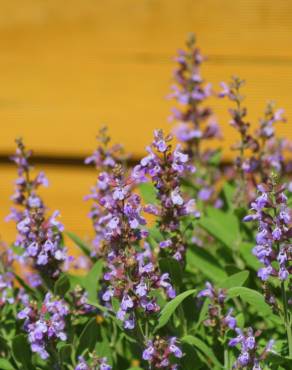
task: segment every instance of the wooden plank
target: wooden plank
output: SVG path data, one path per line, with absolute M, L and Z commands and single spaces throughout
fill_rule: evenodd
M 108 66 L 99 69 L 101 79 L 96 81 L 102 88 L 90 96 L 86 95 L 88 80 L 79 83 L 78 93 L 74 91 L 75 80 L 66 85 L 67 94 L 62 104 L 57 101 L 64 88 L 53 81 L 49 82 L 49 75 L 47 80 L 50 87 L 46 89 L 46 94 L 54 92 L 55 96 L 53 100 L 47 101 L 44 96 L 38 96 L 38 92 L 35 88 L 31 101 L 38 99 L 38 104 L 32 110 L 32 105 L 28 102 L 22 106 L 7 105 L 0 110 L 1 132 L 1 152 L 10 153 L 14 150 L 13 140 L 16 135 L 23 135 L 27 143 L 31 147 L 39 154 L 75 154 L 84 156 L 95 148 L 95 136 L 100 123 L 107 122 L 115 141 L 123 142 L 127 149 L 137 155 L 142 155 L 145 147 L 151 140 L 152 132 L 155 128 L 162 127 L 166 130 L 170 130 L 171 126 L 167 121 L 172 103 L 163 99 L 168 90 L 169 74 L 170 70 L 169 66 L 131 66 L 131 73 L 128 78 L 126 66 L 117 65 L 113 70 Z M 285 110 L 288 118 L 292 116 L 292 107 L 290 103 L 292 87 L 292 66 L 285 66 L 239 65 L 219 65 L 211 64 L 206 65 L 204 74 L 217 88 L 220 81 L 228 79 L 232 73 L 236 73 L 248 81 L 245 91 L 251 119 L 255 120 L 260 116 L 266 101 L 274 98 Z M 235 138 L 233 129 L 228 125 L 229 117 L 227 113 L 228 106 L 225 102 L 213 99 L 212 104 L 222 126 L 225 139 L 224 146 L 228 155 L 228 148 Z M 280 124 L 279 133 L 292 139 L 291 124 Z M 33 82 L 28 80 L 17 91 L 28 99 L 25 89 L 34 89 Z M 117 84 L 123 86 L 123 90 L 115 88 Z M 112 76 L 107 78 L 101 76 Z
M 51 0 L 47 2 L 35 0 L 1 0 L 0 24 L 2 29 L 2 38 L 12 48 L 8 35 L 17 42 L 23 51 L 30 52 L 36 43 L 43 53 L 54 52 L 54 48 L 60 52 L 66 54 L 65 39 L 68 47 L 82 47 L 92 55 L 100 52 L 109 51 L 122 53 L 144 51 L 160 54 L 164 52 L 168 53 L 180 45 L 184 39 L 186 33 L 193 31 L 197 32 L 208 54 L 229 55 L 263 55 L 292 56 L 292 50 L 286 46 L 291 43 L 292 23 L 292 2 L 285 0 L 170 0 L 109 0 L 105 1 L 85 0 L 71 0 L 70 4 L 65 0 Z M 22 39 L 31 38 L 32 43 L 23 44 Z
M 109 125 L 115 141 L 120 141 L 137 156 L 142 155 L 144 147 L 151 139 L 153 129 L 160 127 L 170 130 L 167 118 L 172 104 L 163 98 L 168 94 L 173 66 L 171 59 L 177 48 L 183 44 L 185 36 L 189 31 L 197 32 L 202 49 L 210 58 L 204 69 L 204 76 L 216 85 L 233 74 L 238 74 L 249 81 L 246 91 L 252 120 L 259 116 L 264 101 L 273 98 L 286 109 L 288 119 L 292 116 L 290 101 L 292 96 L 292 51 L 290 47 L 292 32 L 292 3 L 284 0 L 223 0 L 155 0 L 110 0 L 97 2 L 90 0 L 76 1 L 54 0 L 47 2 L 32 0 L 2 2 L 0 16 L 0 120 L 1 124 L 0 154 L 12 153 L 14 137 L 20 135 L 41 155 L 76 155 L 85 156 L 94 146 L 94 138 L 100 124 L 105 123 Z M 223 144 L 226 149 L 234 139 L 233 131 L 228 125 L 227 105 L 214 101 L 214 107 L 227 138 Z M 292 139 L 292 132 L 289 125 L 283 125 L 280 129 L 281 134 Z

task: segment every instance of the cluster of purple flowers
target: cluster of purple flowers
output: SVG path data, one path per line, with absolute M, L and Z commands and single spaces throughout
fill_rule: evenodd
M 49 351 L 48 349 L 49 345 L 55 343 L 56 340 L 66 341 L 67 337 L 65 330 L 65 318 L 69 313 L 69 309 L 64 300 L 53 297 L 51 293 L 47 293 L 40 309 L 38 308 L 36 303 L 32 302 L 17 314 L 18 319 L 24 319 L 24 329 L 28 334 L 28 340 L 31 346 L 31 350 L 39 354 L 42 359 L 47 359 L 49 356 Z
M 147 147 L 148 155 L 142 159 L 139 165 L 135 166 L 132 173 L 132 177 L 137 181 L 146 182 L 148 177 L 153 183 L 157 191 L 157 197 L 159 205 L 150 204 L 145 207 L 145 211 L 158 217 L 158 225 L 165 239 L 160 242 L 160 248 L 167 252 L 177 260 L 179 261 L 183 260 L 185 252 L 185 246 L 180 229 L 180 222 L 182 217 L 190 214 L 199 218 L 200 214 L 196 208 L 196 204 L 194 199 L 185 200 L 181 188 L 181 181 L 183 176 L 188 172 L 194 172 L 195 168 L 189 163 L 189 156 L 181 151 L 180 144 L 173 151 L 171 143 L 172 136 L 165 136 L 161 130 L 154 131 L 154 139 L 151 146 Z
M 86 361 L 83 356 L 79 356 L 77 365 L 75 368 L 75 370 L 111 370 L 112 368 L 107 362 L 107 358 L 104 357 L 102 358 L 97 357 L 95 354 L 92 354 L 90 360 Z
M 218 331 L 218 334 L 223 337 L 225 332 L 228 328 L 233 330 L 236 328 L 237 324 L 235 317 L 233 315 L 233 308 L 229 309 L 226 314 L 225 304 L 226 292 L 222 289 L 217 289 L 209 282 L 206 283 L 206 288 L 198 293 L 198 298 L 203 297 L 207 297 L 211 300 L 208 309 L 208 319 L 204 321 L 204 325 L 213 328 Z
M 96 310 L 96 308 L 88 303 L 88 292 L 83 288 L 79 285 L 75 286 L 74 290 L 70 292 L 70 294 L 72 298 L 72 305 L 74 308 L 72 312 L 72 315 L 77 315 L 75 316 L 81 315 L 88 314 L 86 313 L 91 313 Z
M 6 302 L 10 304 L 14 303 L 15 300 L 13 294 L 13 285 L 14 275 L 13 273 L 8 271 L 9 272 L 6 272 L 0 273 L 0 308 L 4 305 L 5 305 Z
M 155 289 L 160 288 L 164 289 L 169 297 L 175 297 L 175 292 L 170 283 L 168 274 L 161 274 L 158 267 L 158 262 L 145 240 L 149 234 L 145 228 L 146 221 L 143 215 L 143 208 L 140 197 L 133 189 L 137 181 L 133 176 L 127 177 L 122 165 L 116 165 L 108 168 L 107 172 L 101 172 L 98 177 L 99 190 L 95 194 L 95 215 L 100 215 L 96 218 L 95 229 L 98 233 L 98 238 L 103 239 L 103 248 L 107 263 L 104 281 L 107 286 L 102 296 L 103 301 L 110 304 L 112 297 L 117 298 L 120 304 L 117 316 L 123 322 L 126 329 L 133 329 L 135 325 L 135 312 L 139 309 L 147 314 L 154 313 L 160 310 L 155 298 L 150 293 Z
M 177 370 L 179 365 L 175 363 L 179 359 L 183 357 L 183 353 L 177 343 L 177 337 L 172 337 L 168 339 L 162 338 L 158 336 L 153 340 L 149 340 L 145 349 L 142 355 L 143 359 L 149 363 L 151 369 L 155 370 L 160 369 Z
M 174 77 L 176 84 L 172 87 L 173 93 L 169 96 L 175 99 L 184 109 L 174 109 L 172 118 L 180 122 L 175 131 L 178 140 L 184 143 L 184 148 L 191 157 L 195 157 L 195 161 L 201 161 L 201 145 L 202 141 L 220 137 L 219 127 L 215 121 L 210 119 L 212 112 L 209 107 L 202 107 L 202 103 L 211 95 L 211 84 L 205 84 L 200 72 L 201 65 L 204 59 L 196 45 L 194 34 L 190 36 L 186 44 L 188 50 L 179 50 L 178 55 L 176 59 L 178 66 L 174 73 Z M 204 157 L 208 157 L 207 151 Z
M 256 341 L 256 337 L 261 333 L 256 332 L 255 334 L 252 328 L 248 328 L 247 330 L 243 331 L 238 328 L 235 329 L 237 336 L 229 341 L 229 346 L 232 347 L 239 345 L 240 347 L 240 352 L 234 365 L 233 368 L 240 369 L 247 368 L 251 368 L 254 370 L 261 370 L 260 362 L 264 360 L 272 349 L 275 340 L 270 340 L 266 346 L 261 352 L 260 355 L 257 354 L 258 350 L 258 346 Z
M 206 289 L 199 292 L 198 297 L 208 297 L 210 301 L 208 312 L 208 318 L 203 322 L 207 326 L 216 329 L 219 337 L 224 338 L 227 330 L 230 329 L 236 332 L 237 336 L 229 341 L 228 346 L 233 347 L 239 344 L 240 346 L 240 352 L 234 365 L 233 368 L 251 368 L 254 370 L 261 370 L 260 361 L 264 360 L 273 345 L 274 341 L 270 340 L 265 348 L 260 355 L 257 355 L 258 348 L 255 337 L 261 334 L 258 332 L 254 335 L 252 327 L 244 331 L 238 327 L 236 319 L 233 315 L 233 310 L 232 308 L 225 312 L 225 304 L 226 294 L 224 289 L 215 289 L 210 282 L 206 282 Z
M 259 149 L 259 143 L 251 133 L 250 130 L 250 123 L 246 122 L 247 109 L 241 105 L 244 98 L 241 94 L 241 89 L 244 84 L 244 81 L 237 77 L 232 77 L 231 82 L 228 84 L 221 82 L 222 91 L 219 93 L 219 97 L 228 97 L 230 101 L 234 103 L 235 107 L 229 110 L 231 117 L 230 125 L 234 127 L 238 132 L 240 136 L 239 142 L 232 146 L 232 149 L 238 151 L 239 153 L 235 160 L 235 166 L 238 177 L 238 189 L 236 195 L 239 204 L 246 201 L 247 194 L 246 189 L 247 183 L 245 174 L 251 172 L 253 168 L 252 164 L 255 164 L 254 155 Z M 247 154 L 248 150 L 251 154 L 251 160 Z
M 146 225 L 146 221 L 142 214 L 143 208 L 141 204 L 141 199 L 139 195 L 132 192 L 132 188 L 133 180 L 124 176 L 122 167 L 116 167 L 113 171 L 113 173 L 108 175 L 104 180 L 108 187 L 108 192 L 99 199 L 99 204 L 104 210 L 104 216 L 99 218 L 98 223 L 102 227 L 104 240 L 107 242 L 111 249 L 117 251 L 136 242 L 138 242 L 148 236 L 147 231 L 142 227 Z
M 107 271 L 104 276 L 104 280 L 110 285 L 101 297 L 105 302 L 109 302 L 113 296 L 119 299 L 120 307 L 117 313 L 117 318 L 124 322 L 125 329 L 133 329 L 135 326 L 135 314 L 136 310 L 141 310 L 147 315 L 157 312 L 161 309 L 155 298 L 151 293 L 158 289 L 163 289 L 169 298 L 175 298 L 175 291 L 171 285 L 168 273 L 161 274 L 158 267 L 158 264 L 149 246 L 145 243 L 144 250 L 138 252 L 133 248 L 129 248 L 123 253 L 118 253 L 111 252 L 108 257 L 108 262 Z
M 37 192 L 38 187 L 42 185 L 48 186 L 48 182 L 43 172 L 39 173 L 33 180 L 31 177 L 31 166 L 29 162 L 31 152 L 26 150 L 22 140 L 17 140 L 17 148 L 16 153 L 12 158 L 18 167 L 18 178 L 16 181 L 16 188 L 15 193 L 12 198 L 18 208 L 13 208 L 11 213 L 7 218 L 16 221 L 18 234 L 14 245 L 24 248 L 24 253 L 23 257 L 30 257 L 33 261 L 33 267 L 52 278 L 57 278 L 60 272 L 62 264 L 66 258 L 66 250 L 62 244 L 62 236 L 63 226 L 57 219 L 59 212 L 54 212 L 51 217 L 46 218 L 46 207 Z
M 279 122 L 285 122 L 285 118 L 283 118 L 283 109 L 275 110 L 275 103 L 269 102 L 264 112 L 264 117 L 259 120 L 259 125 L 255 132 L 251 132 L 251 125 L 246 121 L 247 109 L 241 105 L 244 98 L 241 94 L 241 88 L 245 82 L 234 76 L 229 84 L 221 83 L 223 89 L 219 95 L 221 97 L 227 96 L 235 105 L 235 109 L 230 109 L 231 119 L 230 124 L 240 133 L 240 141 L 231 148 L 240 152 L 235 161 L 235 166 L 240 178 L 238 193 L 245 193 L 249 200 L 254 198 L 256 185 L 267 180 L 272 170 L 283 173 L 284 170 L 288 169 L 284 162 L 284 153 L 289 147 L 289 143 L 285 140 L 275 138 L 275 124 Z M 248 188 L 247 192 L 243 189 Z
M 98 142 L 98 146 L 93 155 L 87 158 L 85 162 L 87 164 L 93 163 L 98 171 L 99 172 L 96 184 L 91 190 L 91 194 L 84 199 L 90 199 L 94 202 L 89 215 L 92 220 L 95 232 L 95 236 L 93 243 L 94 250 L 92 252 L 93 256 L 103 255 L 104 239 L 104 221 L 107 220 L 103 218 L 107 215 L 107 209 L 99 204 L 101 199 L 106 199 L 111 190 L 110 181 L 111 183 L 111 177 L 110 175 L 115 167 L 122 164 L 125 160 L 123 156 L 123 151 L 121 145 L 110 145 L 111 140 L 107 132 L 107 127 L 102 127 L 97 138 Z
M 284 192 L 286 186 L 278 185 L 275 177 L 266 183 L 258 186 L 259 195 L 251 205 L 252 214 L 245 216 L 244 221 L 258 221 L 258 231 L 256 237 L 256 241 L 257 245 L 253 248 L 253 253 L 264 266 L 258 272 L 258 276 L 264 281 L 268 280 L 271 275 L 277 277 L 282 281 L 286 280 L 291 276 L 292 268 L 291 264 L 292 258 L 292 249 L 290 239 L 292 235 L 291 222 L 291 213 L 287 206 L 287 198 Z
M 2 246 L 0 242 L 0 308 L 4 306 L 6 303 L 11 304 L 15 303 L 14 292 L 14 279 L 15 277 L 11 267 L 13 260 L 13 253 L 11 249 L 5 249 L 8 247 L 3 245 L 4 249 L 2 252 Z
M 178 140 L 182 145 L 183 151 L 189 155 L 196 165 L 197 169 L 196 175 L 191 178 L 198 189 L 198 198 L 204 203 L 217 203 L 218 207 L 221 203 L 217 198 L 217 193 L 214 184 L 220 175 L 218 169 L 214 166 L 209 165 L 212 158 L 216 152 L 208 148 L 207 150 L 204 144 L 209 140 L 222 138 L 219 127 L 213 116 L 211 109 L 203 106 L 204 101 L 212 94 L 210 84 L 205 84 L 200 72 L 201 65 L 204 59 L 196 45 L 194 35 L 190 35 L 187 44 L 187 50 L 179 50 L 178 55 L 175 60 L 178 62 L 178 67 L 174 73 L 174 77 L 176 84 L 172 88 L 174 92 L 170 96 L 178 102 L 181 109 L 174 108 L 171 118 L 179 122 L 175 128 L 174 132 Z

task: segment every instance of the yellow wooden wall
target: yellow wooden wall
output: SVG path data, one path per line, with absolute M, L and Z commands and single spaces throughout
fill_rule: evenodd
M 136 156 L 142 155 L 144 147 L 151 138 L 153 129 L 159 127 L 169 130 L 170 126 L 167 120 L 172 103 L 165 99 L 171 83 L 171 74 L 174 67 L 172 60 L 177 48 L 183 45 L 187 32 L 195 32 L 202 50 L 209 58 L 203 70 L 203 75 L 216 86 L 231 75 L 236 74 L 247 80 L 246 92 L 251 121 L 255 121 L 260 115 L 266 101 L 272 98 L 286 110 L 286 115 L 292 122 L 292 1 L 285 0 L 50 0 L 0 0 L 0 155 L 6 155 L 14 150 L 14 137 L 22 135 L 26 141 L 39 155 L 54 156 L 84 156 L 94 148 L 96 133 L 100 124 L 107 123 L 115 140 L 120 141 Z M 52 166 L 48 168 L 53 188 L 48 190 L 49 203 L 54 207 L 60 208 L 69 227 L 83 234 L 90 234 L 90 224 L 79 219 L 78 210 L 83 217 L 88 206 L 83 204 L 82 197 L 93 178 L 92 171 Z M 7 212 L 9 204 L 7 198 L 13 176 L 11 168 L 3 165 L 0 169 L 0 219 Z M 212 103 L 225 135 L 224 147 L 228 148 L 235 138 L 233 129 L 228 126 L 227 103 L 214 101 Z M 288 124 L 279 125 L 279 133 L 292 139 L 292 127 Z M 9 229 L 0 221 L 0 233 L 4 238 Z

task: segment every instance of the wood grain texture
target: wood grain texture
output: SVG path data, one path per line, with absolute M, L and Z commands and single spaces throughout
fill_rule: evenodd
M 51 0 L 47 2 L 35 0 L 0 0 L 0 128 L 0 154 L 12 153 L 14 136 L 23 135 L 29 146 L 42 155 L 73 155 L 84 156 L 94 148 L 94 138 L 100 124 L 108 123 L 115 141 L 120 141 L 137 156 L 142 155 L 144 146 L 150 141 L 153 128 L 162 127 L 169 131 L 171 127 L 167 121 L 172 103 L 164 98 L 168 94 L 173 67 L 172 58 L 177 48 L 183 45 L 186 34 L 191 31 L 196 32 L 203 53 L 210 57 L 203 70 L 204 77 L 216 86 L 231 75 L 236 74 L 247 80 L 246 92 L 251 121 L 255 122 L 260 115 L 267 99 L 275 99 L 286 111 L 286 117 L 292 119 L 292 47 L 292 2 L 284 0 L 111 0 L 104 1 L 98 0 Z M 233 129 L 228 126 L 227 104 L 213 100 L 212 104 L 222 126 L 225 137 L 224 148 L 228 148 L 235 138 Z M 278 127 L 282 135 L 292 138 L 291 126 L 287 124 Z M 230 155 L 226 149 L 226 156 Z

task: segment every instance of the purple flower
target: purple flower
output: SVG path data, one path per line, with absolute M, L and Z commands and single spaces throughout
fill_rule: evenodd
M 159 244 L 160 247 L 163 248 L 167 248 L 172 246 L 172 242 L 171 239 L 166 239 L 168 240 L 161 241 Z
M 280 280 L 287 280 L 290 274 L 288 266 L 287 251 L 289 250 L 290 240 L 289 232 L 291 230 L 289 210 L 287 206 L 287 198 L 284 192 L 285 187 L 278 184 L 275 178 L 273 177 L 264 184 L 258 186 L 259 195 L 252 205 L 251 211 L 255 217 L 249 217 L 247 221 L 257 220 L 258 224 L 258 231 L 256 237 L 257 245 L 253 248 L 253 253 L 264 266 L 258 270 L 258 276 L 264 281 L 268 280 L 270 276 L 278 276 Z
M 139 165 L 135 167 L 135 173 L 140 172 L 142 177 L 147 179 L 153 183 L 156 189 L 156 193 L 158 204 L 154 205 L 147 205 L 144 209 L 145 211 L 155 215 L 159 226 L 163 232 L 165 240 L 160 242 L 160 248 L 165 249 L 165 253 L 180 261 L 184 260 L 185 249 L 185 245 L 182 240 L 183 239 L 179 229 L 181 217 L 189 214 L 198 216 L 194 200 L 188 199 L 186 201 L 181 189 L 181 182 L 182 178 L 186 173 L 194 171 L 194 167 L 189 164 L 189 159 L 188 155 L 182 152 L 179 145 L 173 151 L 171 143 L 173 137 L 164 135 L 162 131 L 155 131 L 154 139 L 150 147 L 147 148 L 149 155 L 142 159 Z M 161 141 L 167 143 L 166 148 L 162 155 L 158 148 Z
M 177 369 L 177 364 L 172 360 L 171 355 L 172 355 L 177 359 L 183 358 L 183 354 L 177 343 L 177 338 L 173 337 L 168 339 L 157 337 L 156 336 L 155 340 L 148 340 L 146 347 L 143 352 L 142 355 L 143 360 L 147 361 L 152 369 L 161 368 L 166 368 L 172 370 Z
M 88 361 L 85 360 L 83 356 L 79 356 L 78 359 L 78 363 L 76 367 L 75 366 L 75 370 L 89 370 L 93 369 L 98 370 L 111 370 L 112 368 L 107 362 L 107 358 L 103 357 L 104 358 L 98 358 L 95 353 L 94 353 L 89 356 L 90 357 Z
M 151 341 L 150 340 L 147 344 L 147 346 L 145 350 L 144 350 L 142 355 L 143 359 L 147 361 L 151 361 L 153 357 L 155 350 L 153 346 L 153 342 Z
M 252 328 L 247 328 L 249 329 L 243 331 L 239 328 L 235 328 L 236 334 L 237 332 L 237 337 L 233 338 L 229 341 L 229 346 L 233 347 L 235 346 L 239 346 L 240 352 L 238 356 L 234 365 L 234 368 L 244 368 L 246 367 L 254 369 L 260 369 L 259 365 L 260 361 L 266 357 L 266 355 L 271 349 L 273 345 L 274 341 L 272 340 L 268 343 L 264 350 L 259 354 L 257 352 L 257 345 L 254 333 Z
M 181 350 L 176 344 L 177 339 L 178 338 L 174 337 L 170 339 L 170 343 L 169 348 L 170 352 L 174 354 L 175 357 L 180 358 L 184 355 L 183 354 Z
M 24 325 L 24 329 L 28 334 L 28 340 L 31 346 L 31 350 L 38 353 L 43 360 L 49 357 L 49 353 L 47 347 L 58 339 L 65 342 L 67 338 L 65 331 L 65 317 L 69 314 L 69 309 L 66 303 L 62 300 L 58 300 L 51 295 L 51 293 L 47 293 L 40 311 L 39 311 L 34 303 L 20 311 L 17 315 L 18 319 L 25 320 Z
M 45 273 L 48 277 L 54 280 L 57 278 L 61 271 L 63 261 L 67 258 L 66 253 L 66 248 L 63 247 L 61 234 L 64 229 L 63 226 L 57 219 L 59 213 L 56 210 L 51 217 L 47 217 L 46 208 L 38 193 L 39 185 L 47 186 L 48 182 L 43 172 L 39 173 L 34 179 L 31 174 L 31 167 L 29 161 L 32 152 L 26 150 L 25 146 L 21 140 L 17 140 L 17 146 L 16 153 L 12 158 L 18 167 L 18 177 L 15 187 L 15 193 L 12 198 L 18 208 L 12 211 L 10 218 L 16 221 L 18 234 L 14 244 L 24 249 L 23 259 L 28 257 L 32 262 L 32 266 L 39 271 L 41 275 Z
M 121 303 L 121 308 L 125 311 L 127 311 L 127 309 L 132 308 L 134 305 L 133 301 L 130 297 L 129 295 L 124 295 Z

